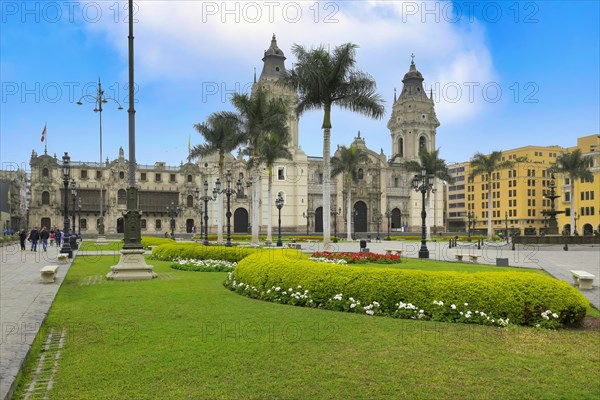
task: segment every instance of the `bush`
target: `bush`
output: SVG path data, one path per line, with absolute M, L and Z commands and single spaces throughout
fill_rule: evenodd
M 143 236 L 141 239 L 141 243 L 144 248 L 147 248 L 151 246 L 159 246 L 165 244 L 170 244 L 174 243 L 174 240 L 167 238 L 153 237 L 147 236 Z
M 440 320 L 459 320 L 451 312 L 441 312 L 437 301 L 449 305 L 468 304 L 469 311 L 479 311 L 514 324 L 535 326 L 543 320 L 542 313 L 550 310 L 558 315 L 557 321 L 565 325 L 579 324 L 585 315 L 588 301 L 584 296 L 565 282 L 535 274 L 515 272 L 484 272 L 468 274 L 457 272 L 434 272 L 380 268 L 374 269 L 320 263 L 306 260 L 296 253 L 278 251 L 268 255 L 262 254 L 242 260 L 232 274 L 230 280 L 257 288 L 258 293 L 268 291 L 275 287 L 294 288 L 299 286 L 309 291 L 311 300 L 318 306 L 324 307 L 336 296 L 351 297 L 364 305 L 377 303 L 377 313 L 392 315 L 399 309 L 399 304 L 411 303 L 430 316 L 438 316 Z M 457 315 L 462 316 L 459 309 Z
M 260 249 L 217 246 L 206 246 L 196 243 L 174 243 L 171 239 L 168 244 L 161 245 L 153 249 L 152 256 L 158 260 L 175 261 L 181 259 L 204 260 L 223 260 L 233 262 L 237 262 L 246 257 L 260 251 Z

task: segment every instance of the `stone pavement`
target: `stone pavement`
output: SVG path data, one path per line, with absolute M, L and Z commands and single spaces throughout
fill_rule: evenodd
M 0 324 L 2 337 L 0 339 L 0 400 L 9 400 L 16 377 L 35 338 L 38 331 L 46 316 L 58 290 L 71 264 L 59 265 L 56 282 L 52 284 L 40 284 L 40 269 L 46 265 L 58 265 L 57 261 L 58 249 L 50 245 L 47 252 L 43 252 L 40 245 L 37 252 L 26 251 L 21 253 L 19 243 L 0 246 Z

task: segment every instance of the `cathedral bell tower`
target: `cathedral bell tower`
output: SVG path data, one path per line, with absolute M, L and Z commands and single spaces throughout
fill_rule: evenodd
M 391 133 L 392 145 L 392 156 L 395 161 L 419 160 L 419 153 L 422 148 L 429 151 L 435 150 L 435 143 L 436 129 L 440 124 L 436 116 L 432 96 L 427 97 L 423 85 L 423 76 L 416 68 L 413 54 L 409 70 L 402 79 L 403 87 L 399 99 L 394 93 L 394 101 L 392 113 L 387 126 Z

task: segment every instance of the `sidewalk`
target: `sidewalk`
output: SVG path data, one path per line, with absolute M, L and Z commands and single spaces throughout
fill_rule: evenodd
M 52 284 L 40 284 L 40 269 L 46 265 L 58 265 L 57 260 L 58 251 L 56 247 L 49 246 L 47 252 L 43 252 L 40 245 L 37 252 L 26 251 L 21 253 L 19 242 L 0 247 L 0 323 L 2 335 L 0 342 L 0 400 L 6 400 L 10 397 L 16 377 L 35 338 L 38 331 L 46 316 L 58 290 L 71 264 L 59 265 L 56 282 Z

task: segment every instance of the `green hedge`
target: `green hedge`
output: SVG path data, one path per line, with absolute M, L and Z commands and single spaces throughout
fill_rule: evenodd
M 144 248 L 147 248 L 151 246 L 159 246 L 165 244 L 170 244 L 175 243 L 175 241 L 169 238 L 152 237 L 144 236 L 141 239 L 141 243 Z
M 541 320 L 540 314 L 548 309 L 558 314 L 560 323 L 567 325 L 577 325 L 585 316 L 588 300 L 566 282 L 539 275 L 514 272 L 484 272 L 469 274 L 457 272 L 434 272 L 380 268 L 371 269 L 320 263 L 306 260 L 296 253 L 281 252 L 268 255 L 264 254 L 242 260 L 233 272 L 232 279 L 254 287 L 259 293 L 275 287 L 295 288 L 299 285 L 308 291 L 315 304 L 325 304 L 338 293 L 343 293 L 345 297 L 352 296 L 363 304 L 379 302 L 382 310 L 396 310 L 399 302 L 411 303 L 421 308 L 431 308 L 434 301 L 442 301 L 446 304 L 468 304 L 471 309 L 484 311 L 498 318 L 509 318 L 511 324 L 534 325 Z
M 197 243 L 175 243 L 171 240 L 169 244 L 163 244 L 153 249 L 152 256 L 156 259 L 161 260 L 174 261 L 178 259 L 213 260 L 224 260 L 232 262 L 237 262 L 260 251 L 260 249 L 248 248 L 217 246 L 207 246 Z M 250 260 L 255 257 L 249 257 Z

